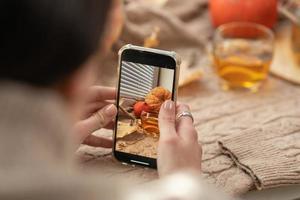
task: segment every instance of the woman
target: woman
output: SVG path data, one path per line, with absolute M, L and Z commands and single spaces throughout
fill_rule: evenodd
M 120 187 L 101 182 L 101 177 L 83 175 L 77 170 L 73 160 L 73 153 L 81 142 L 88 145 L 111 148 L 112 141 L 108 139 L 94 136 L 90 134 L 99 128 L 110 128 L 117 111 L 115 106 L 112 102 L 115 98 L 115 89 L 98 86 L 91 86 L 95 79 L 99 61 L 95 55 L 100 39 L 103 53 L 108 50 L 114 37 L 109 37 L 112 29 L 119 29 L 114 19 L 120 18 L 121 13 L 117 11 L 120 6 L 120 1 L 82 0 L 73 1 L 63 0 L 5 0 L 0 3 L 1 34 L 0 103 L 0 175 L 1 179 L 0 188 L 0 199 L 117 199 L 118 192 L 108 193 Z M 197 141 L 197 133 L 190 117 L 182 117 L 176 121 L 174 114 L 189 110 L 188 106 L 183 104 L 175 105 L 173 101 L 168 101 L 163 104 L 159 114 L 159 126 L 161 135 L 158 150 L 158 172 L 160 177 L 188 170 L 200 173 L 201 149 Z

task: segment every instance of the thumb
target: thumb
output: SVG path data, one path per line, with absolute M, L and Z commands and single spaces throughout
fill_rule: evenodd
M 169 100 L 163 103 L 160 109 L 159 116 L 159 123 L 160 135 L 160 139 L 166 139 L 170 137 L 172 137 L 176 134 L 175 123 L 175 104 L 173 101 Z
M 79 137 L 83 139 L 84 139 L 90 134 L 99 129 L 104 127 L 112 121 L 116 115 L 117 111 L 115 105 L 111 104 L 109 105 L 108 105 L 99 110 L 90 117 L 77 123 L 75 127 L 76 131 L 80 132 L 79 133 Z

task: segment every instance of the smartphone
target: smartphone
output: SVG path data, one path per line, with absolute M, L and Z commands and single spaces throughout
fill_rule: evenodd
M 180 60 L 175 52 L 161 50 L 141 47 L 128 44 L 121 48 L 119 52 L 119 64 L 118 73 L 119 79 L 117 87 L 117 98 L 116 102 L 118 111 L 115 122 L 114 137 L 114 142 L 113 153 L 115 158 L 125 164 L 140 165 L 156 168 L 157 149 L 159 137 L 158 119 L 158 115 L 161 104 L 166 100 L 170 99 L 176 102 L 178 80 L 179 72 Z

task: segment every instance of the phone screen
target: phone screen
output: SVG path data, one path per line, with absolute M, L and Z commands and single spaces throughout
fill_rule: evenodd
M 160 108 L 163 102 L 174 97 L 175 66 L 165 66 L 161 62 L 159 66 L 155 66 L 155 62 L 148 64 L 121 60 L 120 73 L 118 100 L 118 109 L 117 122 L 115 136 L 115 151 L 116 151 L 138 156 L 156 159 L 157 157 L 157 149 L 159 137 L 158 116 Z

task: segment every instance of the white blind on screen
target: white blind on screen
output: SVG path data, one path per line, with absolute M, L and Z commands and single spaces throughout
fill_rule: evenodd
M 121 75 L 120 86 L 120 92 L 121 96 L 129 97 L 134 98 L 144 98 L 147 93 L 154 87 L 157 82 L 157 70 L 155 70 L 155 67 L 150 66 L 136 63 L 128 62 L 124 62 L 123 60 L 122 65 Z

